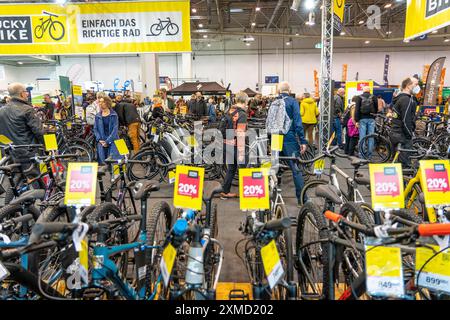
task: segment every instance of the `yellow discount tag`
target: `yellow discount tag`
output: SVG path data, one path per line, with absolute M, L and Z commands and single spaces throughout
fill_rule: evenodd
M 81 249 L 79 253 L 79 255 L 80 265 L 84 267 L 86 271 L 89 270 L 88 259 L 88 242 L 86 238 L 81 241 Z
M 47 134 L 45 135 L 44 136 L 44 142 L 46 150 L 47 151 L 54 151 L 58 150 L 57 140 L 56 139 L 56 135 L 54 134 Z
M 67 129 L 70 130 L 72 129 L 72 122 L 67 122 L 66 125 Z
M 393 164 L 385 163 L 383 164 L 369 164 L 371 190 L 372 206 L 375 210 L 392 209 L 397 209 L 404 208 L 404 190 L 401 164 Z
M 40 166 L 40 173 L 43 174 L 48 172 L 47 167 L 45 163 L 42 163 L 38 166 Z
M 281 262 L 278 250 L 276 246 L 275 240 L 272 240 L 268 245 L 264 246 L 261 250 L 261 255 L 265 272 L 271 289 L 276 285 L 283 275 L 284 271 Z
M 157 128 L 154 126 L 152 126 L 151 130 L 151 134 L 154 135 L 156 134 Z
M 268 177 L 268 170 L 263 168 L 253 168 L 249 169 L 239 169 L 239 182 L 240 204 L 240 210 L 262 210 L 270 208 L 269 198 Z
M 98 164 L 96 163 L 69 163 L 68 168 L 68 172 L 66 181 L 65 196 L 65 205 L 80 206 L 93 205 L 95 204 Z
M 189 166 L 178 165 L 176 168 L 175 182 L 174 187 L 174 206 L 178 208 L 184 208 L 196 210 L 201 210 L 202 206 L 203 185 L 204 181 L 204 168 L 193 167 Z
M 441 248 L 438 246 L 432 246 L 430 247 L 420 247 L 416 249 L 416 262 L 415 266 L 416 274 L 416 282 L 418 286 L 425 287 L 430 289 L 439 291 L 450 292 L 450 250 L 448 249 L 441 252 Z
M 12 144 L 12 140 L 11 140 L 5 136 L 4 135 L 0 135 L 0 143 L 3 144 L 7 145 Z
M 448 160 L 422 160 L 420 163 L 421 186 L 424 193 L 426 206 L 430 208 L 430 207 L 450 204 L 450 181 L 449 177 L 450 167 Z
M 365 262 L 366 260 L 366 273 L 367 277 L 366 282 L 368 293 L 377 296 L 392 296 L 399 297 L 404 295 L 404 288 L 402 268 L 402 257 L 400 248 L 396 247 L 374 246 L 366 245 Z
M 120 155 L 125 156 L 125 155 L 129 155 L 129 150 L 124 139 L 117 139 L 119 140 L 115 140 L 114 142 L 118 151 Z
M 282 135 L 276 134 L 272 134 L 271 139 L 271 150 L 281 152 L 283 148 L 283 142 L 284 136 Z
M 176 256 L 176 250 L 173 246 L 173 245 L 169 243 L 164 250 L 163 253 L 160 265 L 160 268 L 164 283 L 166 287 L 167 287 L 173 267 Z
M 187 106 L 184 105 L 180 107 L 180 114 L 182 115 L 186 115 L 187 113 Z
M 314 162 L 314 174 L 319 175 L 323 173 L 325 166 L 325 160 L 323 159 L 319 159 Z
M 176 174 L 175 170 L 171 170 L 171 172 L 170 170 L 168 174 L 169 178 L 169 183 L 172 184 L 175 182 L 175 178 Z
M 194 135 L 192 135 L 188 137 L 187 136 L 188 146 L 193 147 L 199 146 L 198 145 L 198 144 L 197 140 L 196 140 Z

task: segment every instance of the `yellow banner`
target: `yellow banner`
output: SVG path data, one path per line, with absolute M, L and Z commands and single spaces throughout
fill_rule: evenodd
M 409 0 L 407 3 L 407 8 L 404 39 L 407 40 L 415 38 L 446 26 L 450 25 L 450 1 L 432 0 Z
M 130 1 L 110 2 L 102 2 L 59 5 L 55 4 L 2 4 L 0 16 L 0 55 L 73 54 L 167 52 L 191 52 L 190 29 L 190 6 L 187 0 L 177 1 L 148 1 L 134 2 Z
M 401 164 L 384 163 L 382 164 L 369 164 L 369 169 L 371 188 L 372 207 L 376 210 L 391 209 L 399 209 L 404 208 L 404 188 Z
M 334 0 L 334 4 L 333 9 L 335 15 L 339 18 L 341 23 L 343 23 L 344 16 L 345 0 Z

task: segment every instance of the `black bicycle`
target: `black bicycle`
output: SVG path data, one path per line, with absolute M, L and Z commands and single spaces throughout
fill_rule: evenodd
M 147 34 L 147 36 L 158 36 L 165 30 L 167 31 L 166 35 L 169 36 L 173 36 L 178 34 L 179 30 L 179 26 L 171 21 L 169 17 L 167 17 L 167 20 L 164 20 L 158 19 L 159 22 L 152 25 L 151 24 L 150 30 L 150 34 Z

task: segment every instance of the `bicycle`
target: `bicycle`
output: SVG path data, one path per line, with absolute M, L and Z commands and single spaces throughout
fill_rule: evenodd
M 44 34 L 48 29 L 48 33 L 53 40 L 58 41 L 63 38 L 65 34 L 65 30 L 64 26 L 61 22 L 53 20 L 53 18 L 58 18 L 58 15 L 43 11 L 43 14 L 48 16 L 48 18 L 44 20 L 44 18 L 40 18 L 41 24 L 37 25 L 34 31 L 34 34 L 37 39 L 41 39 L 44 35 Z
M 167 17 L 167 20 L 164 20 L 158 19 L 159 22 L 152 25 L 151 24 L 150 30 L 150 34 L 147 34 L 147 36 L 158 36 L 165 30 L 167 31 L 166 36 L 173 36 L 178 34 L 179 30 L 179 26 L 171 21 L 170 17 Z

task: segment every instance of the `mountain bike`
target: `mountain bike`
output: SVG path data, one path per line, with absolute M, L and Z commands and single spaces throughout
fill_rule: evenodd
M 48 16 L 48 18 L 40 18 L 39 20 L 41 21 L 39 25 L 37 25 L 34 31 L 34 34 L 37 39 L 41 39 L 44 35 L 47 30 L 49 35 L 53 40 L 58 41 L 63 38 L 65 34 L 65 30 L 64 26 L 61 22 L 53 20 L 53 18 L 58 18 L 58 15 L 43 11 L 43 14 Z

